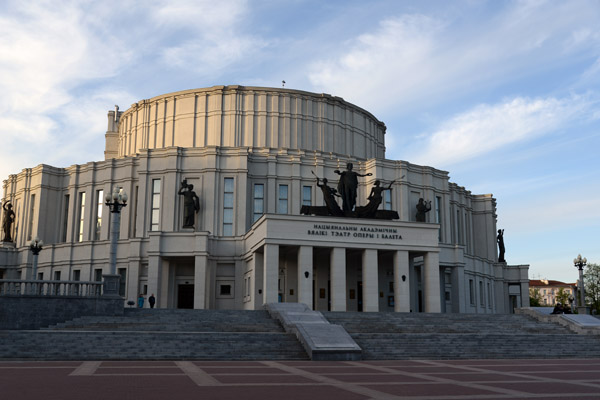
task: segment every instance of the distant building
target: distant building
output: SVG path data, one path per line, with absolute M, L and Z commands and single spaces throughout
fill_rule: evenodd
M 259 309 L 267 302 L 302 302 L 317 310 L 482 313 L 511 313 L 515 307 L 529 306 L 528 265 L 511 265 L 498 261 L 496 201 L 491 194 L 476 194 L 450 181 L 448 171 L 385 158 L 385 124 L 367 111 L 335 96 L 281 88 L 217 86 L 167 94 L 136 102 L 127 111 L 109 111 L 104 160 L 62 168 L 40 165 L 9 176 L 3 183 L 3 201 L 11 201 L 17 217 L 12 232 L 15 243 L 0 244 L 0 279 L 32 279 L 32 258 L 28 245 L 37 235 L 47 244 L 39 257 L 36 278 L 46 280 L 99 280 L 109 271 L 110 221 L 104 198 L 116 187 L 129 193 L 129 205 L 121 213 L 116 272 L 121 275 L 120 292 L 125 301 L 155 294 L 158 308 Z M 323 214 L 321 210 L 336 207 L 331 190 L 349 193 L 336 184 L 350 163 L 354 165 L 344 177 L 359 176 L 345 184 L 356 193 L 356 205 L 367 209 L 368 195 L 379 188 L 379 203 L 371 201 L 372 213 L 397 216 L 393 219 L 358 218 Z M 191 197 L 180 196 L 184 180 L 199 197 L 197 214 Z M 317 184 L 316 176 L 329 179 L 329 188 Z M 417 204 L 430 207 L 417 216 Z M 301 215 L 303 206 L 316 211 Z
M 530 280 L 529 283 L 530 296 L 533 297 L 534 291 L 538 290 L 541 298 L 541 306 L 554 306 L 558 303 L 557 296 L 561 290 L 566 293 L 568 298 L 576 299 L 577 285 L 576 283 L 566 283 L 559 281 L 542 279 L 540 280 Z

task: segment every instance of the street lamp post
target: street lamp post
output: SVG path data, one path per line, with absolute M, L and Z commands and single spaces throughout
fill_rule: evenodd
M 37 274 L 38 256 L 41 251 L 43 247 L 43 241 L 39 239 L 40 238 L 36 236 L 30 245 L 30 249 L 32 253 L 33 257 L 32 264 L 32 280 L 36 280 L 37 278 Z
M 587 259 L 581 257 L 580 253 L 573 261 L 575 266 L 579 271 L 579 288 L 580 298 L 578 306 L 578 314 L 589 314 L 589 311 L 585 304 L 585 294 L 583 273 L 584 269 L 587 263 Z
M 127 195 L 124 190 L 115 187 L 113 190 L 112 195 L 107 194 L 105 198 L 105 203 L 110 209 L 112 216 L 111 238 L 110 247 L 110 273 L 107 275 L 103 275 L 104 281 L 104 296 L 118 297 L 119 281 L 119 276 L 116 272 L 117 254 L 117 249 L 120 227 L 120 213 L 122 208 L 127 206 Z
M 43 241 L 36 236 L 30 244 L 30 249 L 32 253 L 33 257 L 32 262 L 32 273 L 31 280 L 34 281 L 37 280 L 37 274 L 38 256 L 41 251 L 43 247 Z M 32 295 L 37 292 L 36 286 L 37 288 L 38 284 L 32 281 L 30 289 Z

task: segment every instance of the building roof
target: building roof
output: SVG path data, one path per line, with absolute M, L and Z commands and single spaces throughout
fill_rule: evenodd
M 541 280 L 529 280 L 529 286 L 532 287 L 573 287 L 578 285 L 575 283 L 567 283 L 555 280 L 549 280 L 543 279 Z

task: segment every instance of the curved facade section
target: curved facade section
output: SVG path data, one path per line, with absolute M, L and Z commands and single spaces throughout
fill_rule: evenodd
M 385 124 L 366 111 L 337 97 L 326 94 L 320 94 L 288 89 L 235 86 L 216 86 L 209 88 L 182 91 L 154 97 L 134 104 L 120 116 L 118 127 L 118 157 L 134 156 L 144 149 L 156 149 L 176 146 L 189 148 L 210 146 L 315 150 L 365 159 L 372 158 L 385 158 L 384 138 Z

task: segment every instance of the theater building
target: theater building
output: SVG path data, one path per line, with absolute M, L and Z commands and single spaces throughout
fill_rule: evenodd
M 258 309 L 268 302 L 303 302 L 317 310 L 473 313 L 507 313 L 520 306 L 528 306 L 528 266 L 499 263 L 496 239 L 496 200 L 489 194 L 476 195 L 449 180 L 448 171 L 385 158 L 385 125 L 369 112 L 334 96 L 288 89 L 234 86 L 217 86 L 162 95 L 135 103 L 125 111 L 109 111 L 104 160 L 61 168 L 41 164 L 9 176 L 3 183 L 2 201 L 12 203 L 16 218 L 12 228 L 13 243 L 3 242 L 0 249 L 0 279 L 26 279 L 100 281 L 109 270 L 111 218 L 103 199 L 116 188 L 128 193 L 128 205 L 121 210 L 116 272 L 121 275 L 120 293 L 126 301 L 155 293 L 160 308 Z M 324 210 L 324 191 L 314 177 L 327 178 L 332 189 L 350 162 L 357 174 L 356 207 L 365 206 L 376 181 L 392 190 L 383 190 L 379 210 L 397 211 L 395 219 L 357 218 L 353 215 L 301 214 L 302 207 Z M 38 260 L 37 277 L 32 277 L 32 255 L 28 246 L 37 235 L 46 243 Z M 189 201 L 184 182 L 193 187 L 199 209 L 190 211 Z M 419 198 L 432 206 L 421 220 L 416 214 Z

